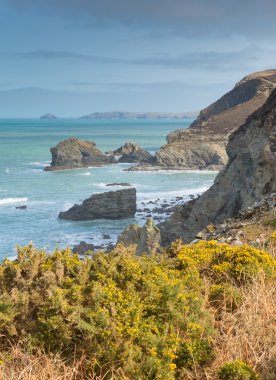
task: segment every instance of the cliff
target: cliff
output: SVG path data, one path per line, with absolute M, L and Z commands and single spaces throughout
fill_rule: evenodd
M 276 86 L 276 70 L 268 70 L 249 75 L 236 84 L 234 88 L 214 103 L 201 111 L 198 117 L 188 129 L 178 130 L 171 133 L 167 136 L 167 144 L 162 147 L 156 154 L 155 169 L 171 169 L 220 170 L 226 165 L 228 158 L 226 152 L 226 147 L 228 140 L 230 134 L 246 121 L 247 117 L 263 105 L 266 101 L 270 94 Z M 132 170 L 153 170 L 154 166 L 148 167 L 141 166 Z
M 197 233 L 211 223 L 217 224 L 222 222 L 228 218 L 235 217 L 242 210 L 250 206 L 259 201 L 264 197 L 276 191 L 276 90 L 274 90 L 264 105 L 249 117 L 246 122 L 231 135 L 226 149 L 229 159 L 226 168 L 220 172 L 216 178 L 214 185 L 199 198 L 189 203 L 179 207 L 171 217 L 165 222 L 159 225 L 161 232 L 163 244 L 167 245 L 172 241 L 179 238 L 186 242 L 194 239 Z

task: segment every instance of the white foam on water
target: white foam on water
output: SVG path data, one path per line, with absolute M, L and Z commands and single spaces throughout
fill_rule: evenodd
M 6 168 L 5 171 L 6 173 L 10 173 L 10 169 L 8 168 Z
M 62 211 L 66 211 L 72 207 L 74 206 L 74 204 L 69 202 L 65 202 L 62 208 Z
M 8 198 L 0 199 L 0 206 L 5 205 L 13 204 L 18 203 L 27 202 L 28 200 L 28 198 L 26 197 L 22 198 Z
M 86 172 L 84 173 L 80 173 L 77 175 L 82 176 L 89 176 L 92 174 L 90 172 Z
M 26 163 L 30 166 L 39 167 L 43 167 L 43 168 L 51 163 L 51 161 L 43 161 L 41 162 L 32 162 Z
M 178 196 L 182 196 L 195 195 L 200 194 L 208 189 L 208 187 L 204 186 L 205 187 L 200 187 L 192 189 L 183 189 L 171 191 L 157 192 L 151 192 L 143 193 L 145 192 L 139 193 L 138 191 L 137 196 L 138 201 L 147 201 L 154 200 L 158 199 L 156 198 L 170 200 L 168 199 L 174 198 Z

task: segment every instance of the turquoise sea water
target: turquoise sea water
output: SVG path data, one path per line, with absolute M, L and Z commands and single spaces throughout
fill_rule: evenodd
M 165 136 L 171 131 L 189 126 L 190 121 L 170 120 L 56 120 L 52 121 L 44 120 L 0 120 L 0 258 L 13 256 L 16 251 L 16 244 L 24 245 L 32 241 L 39 247 L 44 247 L 50 250 L 57 246 L 62 247 L 78 243 L 82 240 L 96 244 L 102 242 L 102 234 L 109 234 L 114 242 L 119 233 L 129 224 L 134 222 L 143 223 L 144 218 L 139 216 L 130 220 L 110 221 L 76 222 L 64 221 L 57 218 L 58 213 L 67 209 L 75 203 L 79 203 L 94 193 L 118 189 L 106 187 L 106 183 L 119 182 L 129 182 L 137 188 L 138 208 L 145 202 L 159 198 L 169 200 L 178 195 L 196 194 L 210 187 L 215 177 L 215 173 L 207 172 L 175 172 L 171 171 L 159 172 L 127 172 L 123 170 L 131 165 L 123 164 L 94 168 L 56 172 L 46 172 L 42 169 L 52 160 L 49 148 L 64 139 L 72 136 L 95 141 L 98 147 L 104 151 L 113 150 L 117 148 L 127 141 L 133 141 L 138 143 L 144 148 L 154 153 L 165 141 Z M 21 205 L 28 205 L 26 210 L 15 209 Z

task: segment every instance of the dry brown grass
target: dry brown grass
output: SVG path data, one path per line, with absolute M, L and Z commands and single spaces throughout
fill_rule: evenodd
M 203 372 L 197 368 L 190 372 L 184 372 L 181 379 L 216 380 L 218 368 L 225 362 L 239 359 L 251 364 L 261 375 L 261 379 L 276 380 L 276 284 L 267 280 L 262 276 L 253 282 L 249 288 L 242 289 L 243 301 L 240 307 L 234 312 L 218 311 L 213 309 L 214 322 L 217 332 L 214 338 L 214 343 L 216 351 L 216 358 Z M 0 380 L 7 380 L 99 380 L 110 379 L 123 380 L 127 379 L 119 369 L 103 368 L 103 374 L 99 377 L 94 376 L 92 371 L 90 377 L 85 377 L 84 369 L 87 365 L 84 359 L 76 360 L 71 366 L 65 362 L 58 356 L 49 356 L 42 353 L 35 356 L 28 355 L 18 347 L 13 347 L 10 351 L 8 357 L 0 367 Z
M 224 312 L 220 314 L 219 319 L 214 310 L 215 325 L 217 332 L 215 336 L 214 342 L 216 349 L 216 358 L 209 369 L 205 372 L 206 379 L 216 379 L 216 374 L 219 367 L 227 361 L 242 360 L 250 364 L 261 374 L 261 378 L 275 380 L 276 378 L 276 284 L 267 280 L 262 276 L 255 280 L 250 287 L 242 290 L 243 301 L 241 306 L 234 312 L 230 313 Z
M 101 368 L 102 374 L 98 376 L 94 374 L 91 361 L 89 364 L 84 358 L 74 361 L 70 364 L 61 359 L 59 355 L 47 355 L 41 352 L 34 355 L 27 354 L 23 349 L 18 346 L 10 348 L 5 354 L 2 360 L 0 360 L 0 380 L 108 380 L 129 380 L 120 369 L 112 367 L 107 365 Z M 87 366 L 91 369 L 87 375 Z

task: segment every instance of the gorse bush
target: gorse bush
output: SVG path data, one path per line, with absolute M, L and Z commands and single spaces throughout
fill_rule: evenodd
M 218 373 L 219 379 L 222 380 L 257 380 L 260 378 L 259 377 L 255 371 L 250 366 L 243 362 L 238 360 L 230 363 L 225 363 L 220 369 Z
M 214 241 L 205 242 L 205 240 L 193 245 L 179 245 L 179 242 L 173 244 L 170 250 L 171 254 L 177 253 L 178 259 L 182 265 L 183 270 L 193 267 L 197 268 L 201 276 L 206 276 L 211 279 L 214 283 L 224 283 L 226 282 L 238 284 L 244 283 L 249 281 L 262 271 L 269 276 L 275 276 L 275 261 L 272 256 L 261 250 L 245 245 L 241 247 L 234 247 L 227 244 L 220 244 Z
M 221 302 L 222 294 L 229 297 L 236 293 L 228 285 L 224 289 L 223 284 L 230 281 L 237 284 L 248 281 L 261 270 L 269 276 L 274 276 L 276 268 L 275 261 L 265 252 L 247 247 L 235 248 L 211 242 L 193 245 L 174 244 L 165 254 L 136 256 L 133 249 L 119 246 L 110 253 L 98 253 L 81 258 L 69 250 L 57 250 L 52 254 L 37 250 L 32 245 L 18 249 L 18 257 L 15 261 L 5 260 L 0 266 L 0 325 L 1 331 L 0 342 L 3 348 L 9 342 L 15 343 L 22 342 L 32 352 L 39 349 L 54 353 L 59 351 L 69 360 L 85 356 L 87 377 L 90 373 L 101 375 L 108 368 L 122 369 L 127 379 L 177 379 L 184 369 L 206 365 L 213 360 L 215 354 L 212 342 L 214 331 L 213 323 L 210 311 L 206 306 L 203 288 L 203 277 L 209 276 L 213 289 L 213 302 Z M 238 308 L 238 296 L 233 296 L 237 301 L 234 308 Z

